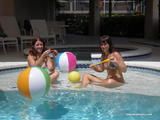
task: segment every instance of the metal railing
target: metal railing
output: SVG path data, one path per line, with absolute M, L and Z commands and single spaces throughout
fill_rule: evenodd
M 61 7 L 60 7 L 59 12 L 60 14 L 64 13 L 62 14 L 85 14 L 89 13 L 89 0 L 71 0 L 67 1 L 63 0 L 60 0 L 58 1 Z M 144 14 L 145 10 L 144 12 L 145 5 L 144 7 L 144 1 L 142 1 L 138 3 L 134 2 L 136 1 L 130 0 L 113 0 L 112 3 L 112 13 L 123 14 L 127 14 L 136 13 L 138 9 L 140 13 L 141 11 L 141 14 Z M 105 14 L 109 12 L 109 1 L 107 0 L 103 0 L 99 1 L 101 2 L 101 7 L 100 12 Z

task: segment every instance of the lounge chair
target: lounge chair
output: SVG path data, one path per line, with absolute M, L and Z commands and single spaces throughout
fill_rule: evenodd
M 67 24 L 66 26 L 64 21 L 47 21 L 47 23 L 49 31 L 50 32 L 52 33 L 52 31 L 55 35 L 56 33 L 57 39 L 58 42 L 59 40 L 62 41 L 63 44 L 65 44 L 65 40 L 64 40 L 66 33 L 66 27 L 68 27 Z
M 0 37 L 0 46 L 4 47 L 3 48 L 4 53 L 6 53 L 6 49 L 4 43 L 3 37 Z
M 7 53 L 6 46 L 11 45 L 15 45 L 17 50 L 18 51 L 19 51 L 18 40 L 16 38 L 12 37 L 7 37 L 3 38 L 5 37 L 0 37 L 0 45 L 2 45 L 4 53 L 6 54 Z
M 47 43 L 49 43 L 51 39 L 53 41 L 54 39 L 54 44 L 56 44 L 56 38 L 55 34 L 51 33 L 53 34 L 49 34 L 47 25 L 46 21 L 42 19 L 39 19 L 35 20 L 37 19 L 33 20 L 34 19 L 30 20 L 31 26 L 32 26 L 33 34 L 34 36 L 38 36 L 46 40 Z
M 23 51 L 24 45 L 32 42 L 33 39 L 36 39 L 36 37 L 27 35 L 21 35 L 21 33 L 16 19 L 15 16 L 0 16 L 0 23 L 2 28 L 4 32 L 7 36 L 8 37 L 4 37 L 4 44 L 7 44 L 7 42 L 12 41 L 12 42 L 15 41 L 15 44 L 18 46 L 18 38 L 20 41 L 21 47 L 21 51 Z M 17 50 L 18 48 L 17 46 Z

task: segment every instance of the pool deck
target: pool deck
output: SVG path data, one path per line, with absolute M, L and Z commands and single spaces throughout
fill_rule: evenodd
M 160 40 L 148 40 L 137 38 L 128 38 L 112 37 L 112 40 L 115 46 L 119 47 L 128 48 L 138 48 L 135 50 L 129 51 L 125 51 L 121 53 L 123 57 L 127 57 L 127 56 L 131 59 L 127 59 L 125 62 L 129 65 L 133 64 L 134 65 L 150 67 L 152 66 L 153 68 L 160 69 L 160 57 L 159 53 L 160 49 Z M 15 48 L 13 47 L 10 49 L 9 49 L 7 54 L 4 54 L 1 49 L 0 54 L 0 69 L 3 69 L 11 67 L 21 66 L 25 66 L 26 64 L 26 55 L 25 57 L 24 53 L 15 51 Z M 56 48 L 59 47 L 59 48 L 63 47 L 67 48 L 68 47 L 87 47 L 92 46 L 90 47 L 97 46 L 97 44 L 98 38 L 93 36 L 89 36 L 71 35 L 67 35 L 65 39 L 65 43 L 64 45 L 60 44 L 54 45 L 49 45 Z M 99 56 L 99 54 L 91 53 L 91 56 Z M 135 57 L 130 57 L 133 56 Z
M 160 46 L 159 41 L 152 41 L 150 42 L 149 40 L 139 39 L 117 38 L 113 38 L 113 43 L 116 45 L 114 46 L 133 47 L 139 48 L 135 50 L 137 51 L 131 51 L 133 52 L 127 51 L 129 52 L 125 51 L 126 52 L 121 55 L 127 57 L 139 55 L 136 57 L 134 57 L 128 60 L 125 60 L 125 63 L 129 66 L 135 66 L 140 67 L 153 69 L 160 70 L 160 55 L 159 57 Z M 8 50 L 10 51 L 6 54 L 2 53 L 2 50 L 0 53 L 0 70 L 1 70 L 18 67 L 23 67 L 27 66 L 26 56 L 22 53 L 14 51 L 15 50 Z M 154 92 L 156 93 L 149 92 L 145 89 L 141 90 L 138 91 L 136 86 L 126 85 L 112 89 L 107 89 L 102 87 L 91 85 L 90 84 L 87 88 L 83 88 L 83 90 L 87 89 L 88 90 L 96 90 L 114 92 L 127 92 L 133 93 L 133 90 L 135 94 L 136 92 L 139 94 L 143 93 L 143 94 L 160 96 L 160 94 L 155 91 Z M 97 45 L 96 42 L 91 41 L 98 38 L 79 36 L 67 36 L 65 45 L 58 45 L 55 47 L 63 47 L 78 46 L 76 47 L 85 46 L 93 46 Z M 90 61 L 78 61 L 78 63 L 90 64 L 92 62 Z M 71 87 L 68 89 L 73 89 L 71 88 L 78 90 L 76 87 Z M 99 54 L 97 55 L 93 54 L 90 54 L 95 57 L 99 56 Z M 5 90 L 4 86 L 0 86 L 2 90 L 4 88 Z M 66 90 L 69 87 L 65 87 Z M 88 40 L 86 44 L 86 39 Z M 15 87 L 15 82 L 14 85 Z M 130 88 L 132 89 L 127 89 Z

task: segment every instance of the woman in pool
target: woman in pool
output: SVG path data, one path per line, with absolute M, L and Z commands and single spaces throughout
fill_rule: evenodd
M 55 70 L 55 64 L 53 60 L 53 56 L 54 58 L 58 53 L 57 51 L 52 49 L 48 49 L 45 47 L 45 43 L 42 39 L 38 38 L 34 40 L 33 39 L 32 46 L 32 47 L 30 51 L 29 52 L 27 60 L 28 60 L 28 65 L 31 66 L 39 66 L 47 69 L 48 72 L 52 81 L 53 84 L 54 82 L 58 77 L 59 75 L 58 71 Z
M 122 73 L 125 72 L 126 72 L 126 68 L 127 68 L 122 57 L 119 52 L 115 51 L 113 48 L 113 46 L 110 37 L 106 35 L 105 35 L 101 37 L 100 38 L 100 47 L 102 52 L 101 61 L 108 59 L 110 60 L 101 64 L 95 65 L 96 64 L 91 64 L 89 67 L 94 70 L 98 72 L 103 72 L 105 69 L 107 72 L 107 77 L 103 79 L 98 77 L 94 75 L 85 73 L 82 78 L 82 87 L 86 87 L 89 83 L 97 85 L 111 88 L 120 86 L 121 85 L 125 82 Z

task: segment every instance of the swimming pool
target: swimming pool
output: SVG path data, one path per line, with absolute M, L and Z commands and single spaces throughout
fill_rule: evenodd
M 114 120 L 121 120 L 119 119 L 128 120 L 142 120 L 159 119 L 159 115 L 160 109 L 159 105 L 160 97 L 160 90 L 159 86 L 160 82 L 160 72 L 155 70 L 135 67 L 129 67 L 127 73 L 124 74 L 126 84 L 120 87 L 112 89 L 104 88 L 91 85 L 84 89 L 75 87 L 67 82 L 67 73 L 62 73 L 59 79 L 60 83 L 55 88 L 51 89 L 48 95 L 36 101 L 31 101 L 27 100 L 18 93 L 16 87 L 16 81 L 18 73 L 23 69 L 16 69 L 4 71 L 0 71 L 0 82 L 1 80 L 0 89 L 1 87 L 0 96 L 0 119 L 3 120 L 15 120 L 13 119 L 20 120 L 41 120 L 46 119 L 69 120 L 107 120 L 105 119 Z M 89 72 L 95 74 L 104 78 L 105 74 L 103 73 L 95 73 L 87 68 L 87 65 L 81 64 L 77 70 L 81 72 L 82 75 L 85 72 Z
M 66 47 L 62 48 L 56 48 L 56 51 L 57 49 L 60 53 L 61 52 L 69 51 L 75 54 L 78 60 L 90 60 L 91 58 L 91 53 L 101 53 L 101 51 L 99 47 L 100 46 L 85 47 L 86 46 L 81 47 L 83 46 L 79 47 L 74 47 L 64 48 Z M 117 50 L 121 52 L 135 50 L 133 49 L 116 47 L 116 51 Z
M 0 110 L 0 119 L 3 120 L 48 120 L 46 119 L 55 120 L 110 120 L 151 120 L 151 119 L 155 120 L 159 118 L 159 114 L 160 110 L 159 105 L 160 97 L 140 95 L 137 94 L 117 93 L 93 91 L 59 90 L 54 90 L 49 92 L 48 96 L 47 96 L 36 101 L 30 101 L 26 100 L 15 91 L 10 91 L 0 94 L 1 98 L 0 103 L 1 103 Z
M 49 48 L 53 48 L 57 50 L 58 50 L 59 54 L 60 52 L 64 52 L 68 51 L 71 52 L 75 54 L 77 58 L 77 60 L 90 60 L 96 58 L 100 59 L 101 55 L 101 51 L 98 45 L 90 44 L 85 44 L 83 45 L 58 45 L 54 46 L 52 45 L 50 46 L 46 46 Z M 145 59 L 143 58 L 148 58 L 151 53 L 152 53 L 152 49 L 148 47 L 144 46 L 132 45 L 116 44 L 118 45 L 114 45 L 115 49 L 120 52 L 124 59 L 125 60 L 130 60 L 142 58 Z M 23 53 L 25 54 L 23 55 L 27 55 L 29 50 L 29 48 L 25 48 L 27 49 L 24 49 Z

